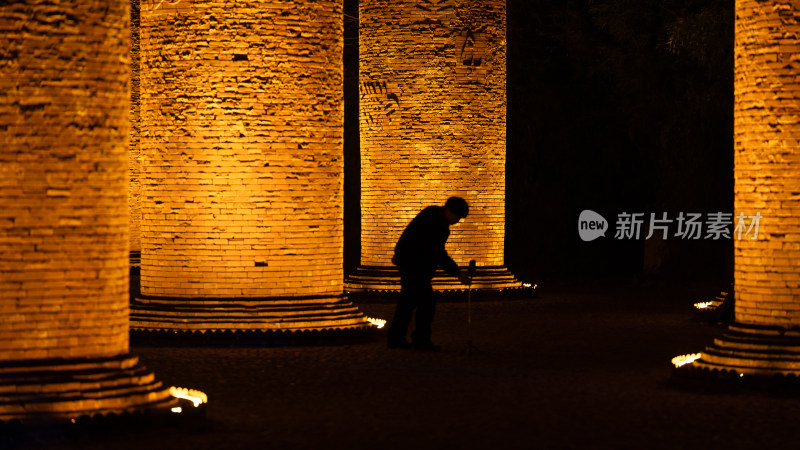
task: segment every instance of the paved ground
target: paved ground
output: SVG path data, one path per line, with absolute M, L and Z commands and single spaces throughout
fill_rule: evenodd
M 796 445 L 800 436 L 800 398 L 780 397 L 762 392 L 727 392 L 680 389 L 670 382 L 672 356 L 698 351 L 723 329 L 692 319 L 691 304 L 706 290 L 664 286 L 645 287 L 604 285 L 554 289 L 530 300 L 484 300 L 474 306 L 474 340 L 479 352 L 466 354 L 465 304 L 440 303 L 433 337 L 444 349 L 438 353 L 386 350 L 383 341 L 337 346 L 280 348 L 195 348 L 139 347 L 131 348 L 165 383 L 200 389 L 208 393 L 207 426 L 198 432 L 178 427 L 163 427 L 119 436 L 97 435 L 57 439 L 35 447 L 107 449 L 235 449 L 490 448 L 747 448 L 770 449 Z M 370 316 L 390 318 L 392 304 L 362 304 L 362 309 Z

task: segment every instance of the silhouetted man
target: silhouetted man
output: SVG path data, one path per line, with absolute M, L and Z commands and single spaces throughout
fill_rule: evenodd
M 468 215 L 468 203 L 460 197 L 450 197 L 443 206 L 430 206 L 421 211 L 408 225 L 397 242 L 392 262 L 399 268 L 401 279 L 401 292 L 394 316 L 388 331 L 388 348 L 415 348 L 425 350 L 434 350 L 438 349 L 431 341 L 431 327 L 435 313 L 435 303 L 431 281 L 439 265 L 449 274 L 458 277 L 463 284 L 469 283 L 469 277 L 465 274 L 461 274 L 458 266 L 446 252 L 445 245 L 450 233 L 449 226 L 455 224 Z M 406 334 L 415 308 L 415 328 L 411 336 L 412 344 L 406 340 Z

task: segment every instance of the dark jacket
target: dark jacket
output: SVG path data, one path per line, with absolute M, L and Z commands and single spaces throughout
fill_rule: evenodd
M 444 215 L 444 208 L 439 206 L 429 206 L 423 210 L 410 222 L 401 235 L 395 247 L 393 262 L 397 265 L 401 272 L 414 272 L 426 277 L 432 278 L 438 266 L 442 267 L 446 272 L 457 277 L 459 273 L 459 267 L 447 253 L 445 247 L 446 242 L 450 234 L 449 225 Z

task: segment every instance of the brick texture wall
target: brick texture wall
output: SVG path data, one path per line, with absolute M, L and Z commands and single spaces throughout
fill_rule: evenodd
M 146 296 L 179 297 L 261 297 L 295 295 L 338 295 L 342 293 L 342 212 L 343 194 L 342 115 L 342 1 L 188 1 L 158 2 L 142 0 L 140 13 L 141 193 L 142 294 Z
M 736 7 L 735 70 L 735 211 L 753 215 L 760 210 L 762 217 L 758 239 L 735 240 L 736 260 L 735 264 L 736 322 L 755 325 L 775 325 L 787 327 L 800 326 L 800 82 L 797 75 L 800 70 L 800 5 L 792 1 L 772 1 L 738 0 Z
M 0 212 L 0 361 L 61 357 L 101 357 L 128 352 L 128 266 L 127 197 L 129 41 L 128 1 L 67 0 L 60 2 L 3 2 L 0 6 Z
M 443 203 L 451 195 L 463 196 L 470 204 L 470 216 L 452 229 L 448 250 L 459 265 L 475 258 L 480 266 L 502 266 L 504 261 L 504 220 L 506 117 L 506 9 L 504 0 L 469 1 L 447 0 L 361 0 L 360 5 L 360 80 L 361 192 L 362 265 L 388 266 L 398 237 L 410 220 L 425 206 Z
M 139 27 L 140 23 L 139 18 L 140 0 L 130 0 L 130 18 L 131 24 L 130 43 L 130 90 L 131 94 L 130 113 L 129 189 L 129 218 L 130 252 L 141 252 L 140 233 L 141 220 L 140 199 L 140 160 L 139 137 L 140 133 L 139 74 L 140 62 Z

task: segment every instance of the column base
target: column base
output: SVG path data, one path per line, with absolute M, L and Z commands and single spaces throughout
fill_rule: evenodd
M 701 352 L 700 358 L 685 366 L 689 371 L 697 371 L 726 378 L 733 376 L 744 377 L 786 377 L 795 378 L 800 376 L 800 329 L 796 328 L 789 329 L 778 327 L 757 326 L 735 323 L 729 327 L 728 331 Z
M 228 331 L 237 332 L 291 332 L 346 330 L 366 330 L 374 327 L 361 312 L 344 295 L 338 296 L 291 297 L 279 298 L 237 298 L 227 299 L 136 297 L 131 304 L 130 317 L 130 328 L 135 331 L 210 332 Z
M 97 358 L 29 360 L 0 362 L 0 422 L 19 421 L 23 423 L 43 423 L 73 420 L 85 416 L 92 417 L 152 410 L 166 411 L 179 403 L 147 368 L 140 364 L 137 356 L 121 355 L 115 357 Z
M 394 266 L 359 266 L 356 271 L 345 279 L 345 291 L 350 292 L 400 292 L 400 275 L 398 269 Z M 471 288 L 475 290 L 496 291 L 511 291 L 527 289 L 533 289 L 530 285 L 522 283 L 504 266 L 483 266 L 477 268 Z M 455 278 L 439 270 L 432 282 L 434 290 L 438 292 L 454 291 L 459 292 L 468 289 Z

